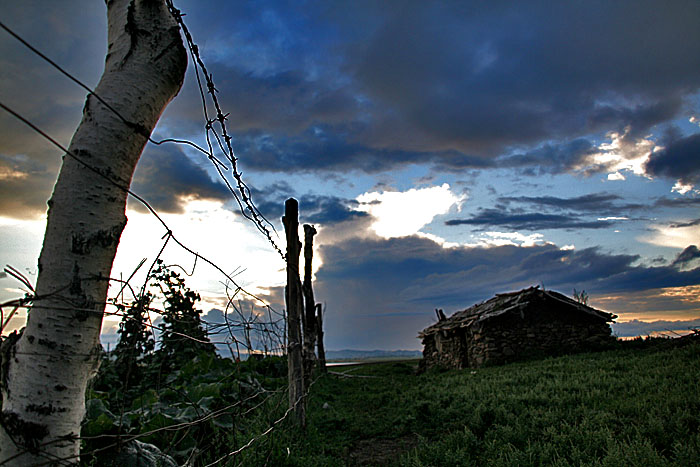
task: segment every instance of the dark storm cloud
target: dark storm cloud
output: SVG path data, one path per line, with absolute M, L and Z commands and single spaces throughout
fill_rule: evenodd
M 2 6 L 2 21 L 11 29 L 90 85 L 95 85 L 103 67 L 106 48 L 106 10 L 103 3 L 85 0 L 72 2 L 70 7 L 62 3 L 29 0 L 25 2 L 4 2 Z M 67 147 L 81 116 L 81 109 L 85 100 L 85 92 L 32 53 L 4 30 L 0 30 L 0 80 L 2 84 L 1 101 Z M 0 109 L 0 211 L 3 215 L 20 218 L 36 217 L 44 213 L 61 163 L 61 152 L 32 130 L 4 111 Z M 91 16 L 90 21 L 85 21 L 82 14 Z
M 361 131 L 356 127 L 339 125 L 334 127 L 316 126 L 294 136 L 288 136 L 254 132 L 249 132 L 237 135 L 235 144 L 247 167 L 259 170 L 280 171 L 284 172 L 292 170 L 303 172 L 345 170 L 360 170 L 370 173 L 375 173 L 389 170 L 403 164 L 434 163 L 437 169 L 454 171 L 469 168 L 485 168 L 495 166 L 491 160 L 467 155 L 454 151 L 429 152 L 405 150 L 390 148 L 375 148 L 365 144 L 354 142 L 361 139 Z
M 511 202 L 528 204 L 540 208 L 547 208 L 564 209 L 601 214 L 606 213 L 614 213 L 618 214 L 623 211 L 641 209 L 646 207 L 640 204 L 620 203 L 623 199 L 621 196 L 609 193 L 594 193 L 576 197 L 568 198 L 564 198 L 551 196 L 533 197 L 526 196 L 514 197 L 501 197 L 497 199 L 503 203 L 511 203 Z
M 165 146 L 148 146 L 137 165 L 132 184 L 132 191 L 141 196 L 158 211 L 176 213 L 182 213 L 187 199 L 213 199 L 223 201 L 231 199 L 232 195 L 222 182 L 212 180 L 205 170 L 188 158 L 176 144 Z M 131 206 L 141 210 L 146 209 L 139 203 L 134 202 Z M 202 156 L 203 163 L 208 164 L 207 160 Z
M 595 128 L 608 127 L 620 130 L 619 123 L 625 121 L 632 131 L 626 137 L 634 138 L 644 136 L 644 131 L 658 123 L 673 119 L 674 117 L 682 107 L 682 101 L 679 96 L 675 96 L 663 101 L 649 105 L 639 105 L 629 108 L 618 108 L 608 105 L 599 106 L 592 111 L 588 121 L 591 126 Z
M 365 212 L 356 210 L 359 204 L 356 200 L 348 200 L 333 196 L 306 195 L 301 198 L 300 205 L 304 207 L 304 215 L 302 215 L 302 222 L 306 221 L 310 223 L 331 224 L 368 216 L 369 214 Z
M 667 119 L 680 109 L 680 96 L 698 87 L 700 58 L 692 57 L 689 62 L 685 47 L 700 51 L 700 36 L 695 25 L 700 15 L 697 4 L 675 3 L 661 14 L 653 2 L 618 3 L 598 2 L 572 3 L 529 3 L 527 9 L 500 2 L 472 9 L 457 3 L 421 3 L 410 8 L 395 8 L 394 13 L 383 11 L 385 19 L 358 56 L 358 77 L 373 97 L 396 111 L 404 120 L 390 121 L 424 134 L 426 142 L 468 152 L 496 152 L 505 145 L 530 143 L 571 134 L 622 129 L 629 124 L 643 129 Z M 629 104 L 633 100 L 649 102 L 645 105 Z M 396 132 L 389 131 L 388 136 L 394 139 Z
M 574 288 L 594 294 L 643 290 L 700 284 L 700 268 L 683 272 L 672 266 L 649 267 L 635 265 L 639 259 L 637 255 L 610 254 L 596 248 L 580 250 L 562 250 L 551 244 L 528 247 L 504 246 L 488 248 L 444 248 L 428 239 L 415 237 L 404 237 L 390 239 L 368 238 L 353 238 L 341 243 L 321 246 L 320 253 L 323 263 L 317 274 L 317 296 L 332 298 L 335 307 L 345 310 L 344 320 L 353 320 L 356 314 L 381 314 L 389 312 L 413 312 L 424 310 L 428 314 L 435 306 L 453 310 L 466 307 L 497 293 L 542 283 L 549 289 L 556 289 L 568 294 Z
M 580 215 L 572 214 L 547 214 L 536 212 L 523 213 L 519 212 L 510 212 L 499 209 L 482 209 L 477 215 L 464 219 L 452 219 L 444 222 L 447 226 L 469 225 L 480 226 L 486 228 L 505 227 L 512 230 L 528 230 L 533 231 L 549 229 L 596 229 L 607 228 L 613 225 L 613 222 L 606 220 L 598 220 L 588 221 L 582 220 Z
M 674 260 L 671 265 L 672 266 L 680 268 L 690 263 L 694 260 L 700 258 L 700 250 L 694 245 L 690 245 L 681 252 Z
M 21 218 L 35 218 L 45 213 L 47 208 L 46 204 L 51 192 L 51 188 L 55 179 L 55 174 L 36 162 L 22 155 L 11 157 L 0 155 L 0 213 L 5 216 Z M 55 159 L 60 160 L 60 156 L 54 152 Z
M 700 83 L 700 6 L 693 2 L 673 2 L 660 9 L 654 2 L 530 2 L 526 8 L 515 2 L 480 4 L 413 2 L 360 2 L 351 4 L 275 2 L 264 5 L 243 2 L 217 5 L 217 18 L 227 17 L 226 25 L 192 3 L 188 17 L 205 42 L 203 48 L 230 115 L 229 121 L 245 164 L 260 170 L 304 169 L 314 171 L 357 169 L 372 172 L 411 163 L 430 163 L 443 170 L 493 166 L 488 160 L 521 147 L 522 151 L 498 160 L 498 165 L 518 167 L 532 174 L 567 172 L 594 149 L 590 139 L 610 130 L 633 136 L 644 135 L 652 126 L 674 118 Z
M 652 175 L 668 177 L 678 179 L 682 182 L 688 184 L 696 184 L 700 182 L 700 133 L 696 133 L 687 137 L 676 140 L 671 143 L 664 149 L 651 154 L 645 166 L 646 172 Z
M 549 143 L 530 151 L 520 154 L 516 154 L 500 158 L 497 161 L 499 167 L 511 167 L 522 168 L 525 175 L 538 176 L 548 173 L 555 174 L 567 172 L 585 159 L 589 155 L 595 152 L 597 148 L 588 140 L 583 138 L 579 138 L 569 142 L 558 144 Z
M 291 170 L 311 171 L 322 170 L 363 170 L 367 172 L 377 172 L 387 170 L 398 164 L 428 162 L 431 156 L 423 152 L 373 148 L 361 143 L 353 142 L 352 136 L 343 128 L 320 128 L 316 127 L 292 137 L 270 134 L 249 134 L 239 135 L 236 140 L 239 153 L 245 156 L 246 166 L 260 170 L 286 171 Z
M 286 182 L 278 182 L 267 186 L 261 189 L 251 189 L 251 194 L 259 210 L 268 220 L 277 221 L 284 213 L 284 202 L 291 197 L 295 197 L 299 202 L 300 222 L 304 223 L 329 225 L 369 216 L 366 212 L 358 211 L 359 203 L 353 199 L 346 199 L 330 195 L 322 195 L 312 194 L 298 195 L 294 189 Z
M 668 225 L 672 228 L 679 228 L 690 227 L 698 225 L 700 225 L 700 218 L 688 222 L 676 223 L 675 223 Z
M 658 207 L 681 208 L 693 208 L 700 205 L 700 197 L 683 196 L 685 197 L 679 197 L 673 198 L 663 197 L 658 199 L 654 202 L 654 206 Z

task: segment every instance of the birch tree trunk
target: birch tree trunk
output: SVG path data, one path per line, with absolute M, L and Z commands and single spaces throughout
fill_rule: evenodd
M 87 381 L 97 369 L 100 346 L 99 337 L 111 268 L 122 231 L 126 224 L 126 192 L 66 155 L 50 200 L 43 248 L 39 259 L 35 301 L 23 333 L 17 341 L 4 346 L 0 448 L 0 463 L 11 465 L 31 465 L 48 462 L 62 465 L 78 462 L 80 425 L 85 413 L 84 397 Z M 88 95 L 80 124 L 69 146 L 70 152 L 123 187 L 128 187 L 146 141 L 165 107 L 178 92 L 183 82 L 187 59 L 178 26 L 162 0 L 107 0 L 108 28 L 108 51 L 103 75 L 95 92 L 118 111 L 128 124 L 109 110 L 92 95 Z

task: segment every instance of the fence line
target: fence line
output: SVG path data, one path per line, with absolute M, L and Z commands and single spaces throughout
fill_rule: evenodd
M 171 240 L 195 259 L 191 274 L 176 264 L 188 277 L 194 274 L 198 260 L 202 260 L 226 278 L 226 305 L 223 313 L 224 323 L 214 323 L 201 320 L 209 336 L 228 335 L 223 341 L 211 343 L 228 346 L 233 359 L 232 345 L 236 346 L 238 359 L 241 359 L 241 346 L 248 356 L 258 352 L 266 354 L 286 353 L 288 346 L 286 342 L 286 314 L 276 310 L 262 298 L 244 289 L 226 271 L 179 240 L 166 222 L 145 199 L 132 191 L 126 181 L 114 179 L 74 154 L 43 130 L 16 111 L 1 102 L 0 107 L 80 164 L 137 200 L 157 219 L 166 231 L 161 248 L 147 271 L 145 281 L 139 291 L 134 290 L 131 281 L 146 261 L 145 257 L 126 280 L 107 278 L 92 279 L 120 283 L 121 287 L 116 296 L 101 304 L 103 310 L 77 308 L 66 298 L 66 307 L 72 310 L 122 317 L 122 319 L 138 319 L 125 314 L 124 290 L 129 290 L 136 302 L 146 294 L 153 269 Z M 221 179 L 236 200 L 243 216 L 251 221 L 286 262 L 287 258 L 272 238 L 275 228 L 256 207 L 251 198 L 251 190 L 242 178 L 225 123 L 228 115 L 223 112 L 216 95 L 217 91 L 212 76 L 208 71 L 200 55 L 199 50 L 183 20 L 184 14 L 174 6 L 172 0 L 165 0 L 166 5 L 181 29 L 192 60 L 203 109 L 206 148 L 186 139 L 167 138 L 156 142 L 144 127 L 126 119 L 93 90 L 1 22 L 0 27 L 39 57 L 93 96 L 135 132 L 144 136 L 153 144 L 173 143 L 186 145 L 207 156 Z M 262 387 L 249 398 L 202 416 L 193 421 L 127 436 L 116 435 L 118 443 L 82 454 L 93 454 L 157 432 L 185 430 L 231 413 L 245 402 L 266 394 L 262 402 L 235 416 L 242 417 L 259 408 L 278 392 L 266 390 Z M 0 324 L 4 330 L 18 309 L 42 308 L 41 301 L 49 296 L 61 299 L 62 288 L 42 297 L 36 296 L 31 281 L 9 265 L 5 271 L 30 290 L 24 297 L 0 304 Z M 236 456 L 279 427 L 292 411 L 307 398 L 315 379 L 287 410 L 282 417 L 271 423 L 267 429 L 238 448 L 209 465 L 214 465 Z M 262 305 L 263 312 L 257 314 L 252 304 L 249 312 L 245 311 L 239 297 L 237 306 L 235 302 L 240 293 Z M 150 322 L 150 312 L 158 312 L 157 308 L 143 307 L 149 322 L 139 321 L 155 335 L 154 330 L 163 332 L 164 328 Z M 75 457 L 61 459 L 46 455 L 47 463 L 71 465 Z M 202 343 L 210 342 L 182 333 L 168 331 L 180 337 Z M 216 115 L 211 119 L 207 103 L 207 95 L 212 101 Z M 215 146 L 223 154 L 230 167 L 215 155 Z M 224 174 L 229 170 L 235 181 L 235 188 Z M 84 437 L 85 440 L 108 437 L 113 435 L 101 435 L 95 438 Z M 4 308 L 14 307 L 6 318 Z M 235 313 L 237 318 L 229 318 L 229 313 Z M 109 311 L 108 307 L 116 307 L 118 311 Z M 42 446 L 58 441 L 52 440 Z M 0 464 L 15 460 L 11 458 Z M 228 282 L 234 286 L 230 290 Z

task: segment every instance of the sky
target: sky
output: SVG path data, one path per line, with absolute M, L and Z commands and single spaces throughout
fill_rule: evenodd
M 300 201 L 301 222 L 317 226 L 314 270 L 316 299 L 325 305 L 326 349 L 421 349 L 417 333 L 435 321 L 435 307 L 449 315 L 500 293 L 537 285 L 569 295 L 585 289 L 592 306 L 619 315 L 613 331 L 621 337 L 700 328 L 700 27 L 699 1 L 454 2 L 392 1 L 272 1 L 176 0 L 216 84 L 239 165 L 256 205 L 278 230 L 273 240 L 285 248 L 281 220 L 287 197 Z M 267 241 L 243 216 L 208 159 L 187 145 L 147 145 L 131 186 L 162 215 L 180 241 L 214 262 L 244 287 L 279 310 L 283 310 L 284 263 Z M 0 111 L 0 260 L 35 281 L 48 201 L 61 163 L 62 153 L 7 113 Z M 106 47 L 106 12 L 103 2 L 76 0 L 57 2 L 0 0 L 0 20 L 89 86 L 95 86 L 102 72 Z M 66 146 L 81 118 L 86 93 L 0 29 L 0 99 Z M 129 200 L 128 219 L 111 276 L 128 278 L 144 257 L 152 262 L 163 244 L 164 228 L 134 200 Z M 190 60 L 184 87 L 160 119 L 153 138 L 179 138 L 205 145 L 201 100 Z M 163 250 L 164 261 L 194 272 L 187 285 L 200 292 L 205 316 L 220 316 L 232 286 L 226 277 L 171 243 Z M 24 295 L 25 289 L 11 277 L 0 278 L 0 302 Z M 119 320 L 107 316 L 102 329 L 106 340 L 114 337 Z M 8 329 L 21 326 L 21 312 Z M 143 283 L 143 267 L 133 278 Z

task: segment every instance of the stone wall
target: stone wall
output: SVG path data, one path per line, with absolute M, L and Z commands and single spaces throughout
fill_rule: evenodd
M 610 327 L 605 321 L 584 314 L 558 313 L 554 311 L 526 310 L 521 313 L 511 313 L 487 320 L 465 329 L 456 329 L 426 336 L 423 340 L 424 347 L 423 356 L 423 367 L 439 366 L 449 368 L 479 367 L 485 364 L 497 364 L 539 356 L 556 355 L 598 348 L 613 340 Z
M 451 331 L 444 331 L 427 336 L 423 340 L 424 349 L 421 363 L 421 367 L 428 367 L 437 366 L 447 368 L 464 368 L 468 366 L 468 348 L 464 332 L 460 330 L 453 330 Z

